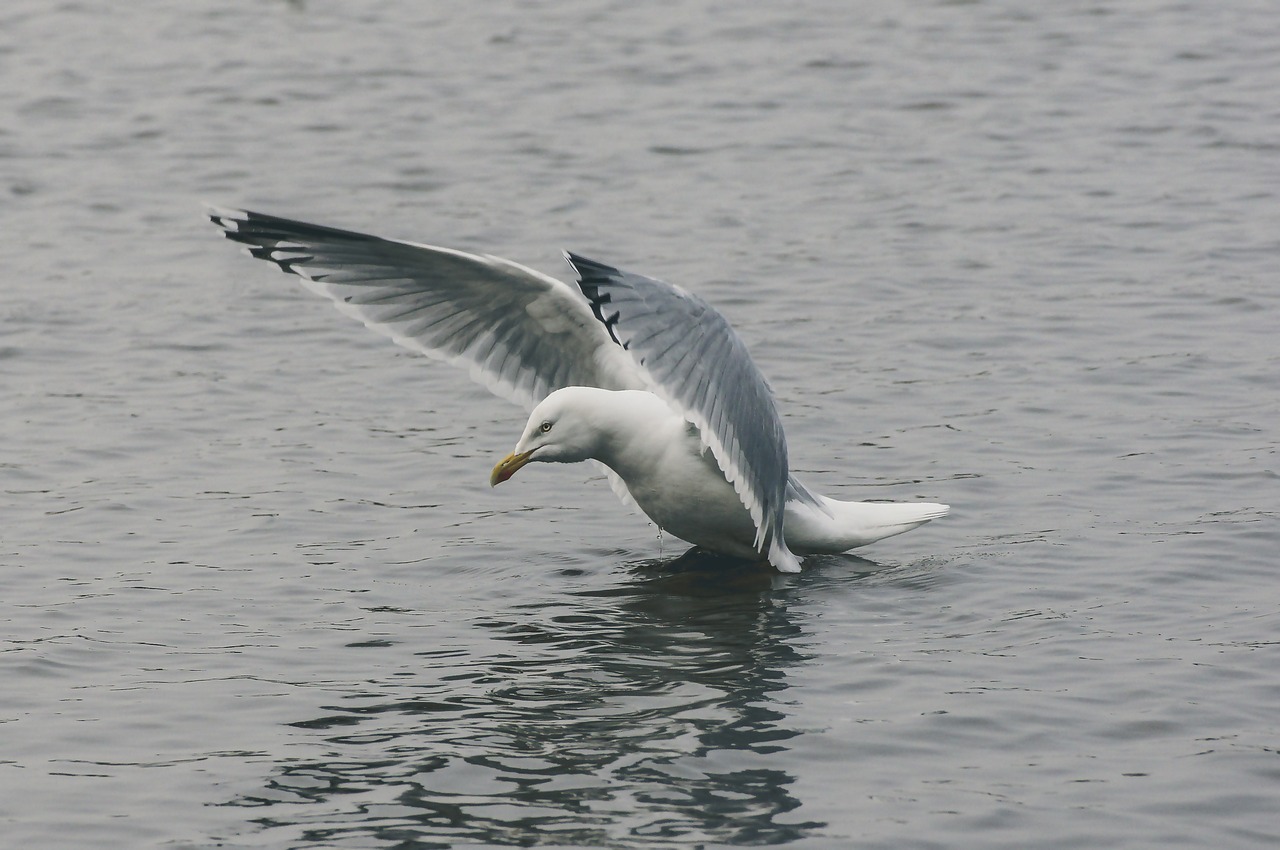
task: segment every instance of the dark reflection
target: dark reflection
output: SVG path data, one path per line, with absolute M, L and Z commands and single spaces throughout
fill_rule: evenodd
M 796 577 L 694 551 L 674 560 L 636 563 L 601 588 L 563 593 L 474 621 L 481 636 L 465 647 L 422 651 L 420 678 L 379 683 L 377 691 L 295 725 L 322 734 L 329 757 L 283 766 L 264 794 L 236 804 L 267 807 L 257 823 L 303 833 L 303 846 L 358 843 L 407 848 L 449 847 L 455 842 L 524 846 L 692 846 L 698 844 L 785 844 L 822 829 L 799 813 L 787 742 L 799 734 L 785 714 L 787 671 L 805 662 L 804 633 L 787 609 L 833 576 L 843 583 L 875 571 L 877 565 L 854 558 L 811 560 L 805 573 Z

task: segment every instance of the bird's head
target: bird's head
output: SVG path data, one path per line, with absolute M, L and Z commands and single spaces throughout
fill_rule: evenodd
M 604 391 L 583 387 L 567 387 L 550 394 L 534 408 L 521 437 L 511 453 L 498 462 L 491 473 L 490 484 L 494 486 L 511 478 L 520 468 L 531 462 L 550 462 L 569 463 L 583 461 L 595 456 L 600 438 L 599 430 L 593 423 L 591 412 L 594 395 Z

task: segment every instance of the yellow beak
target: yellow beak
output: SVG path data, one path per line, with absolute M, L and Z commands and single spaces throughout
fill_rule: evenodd
M 529 462 L 532 451 L 518 453 L 511 453 L 498 462 L 493 469 L 489 479 L 492 487 L 509 479 L 521 468 Z

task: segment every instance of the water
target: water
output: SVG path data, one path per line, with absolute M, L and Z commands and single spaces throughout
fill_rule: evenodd
M 125 6 L 18 1 L 0 13 L 0 248 L 6 296 L 0 314 L 0 618 L 0 844 L 15 847 L 417 848 L 467 846 L 1261 847 L 1280 841 L 1280 586 L 1277 582 L 1277 250 L 1280 246 L 1280 13 L 1270 3 L 802 3 L 746 8 L 703 3 L 401 4 L 155 2 Z M 818 489 L 838 497 L 946 500 L 953 517 L 848 556 L 811 559 L 799 577 L 692 559 L 619 504 L 589 468 L 535 468 L 490 491 L 487 470 L 516 440 L 524 415 L 472 386 L 462 374 L 395 348 L 218 238 L 199 210 L 205 200 L 499 254 L 560 274 L 561 247 L 688 285 L 724 309 L 779 392 L 795 467 Z

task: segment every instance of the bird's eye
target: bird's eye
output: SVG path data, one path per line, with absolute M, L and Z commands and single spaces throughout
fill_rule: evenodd
M 540 431 L 543 433 L 549 432 L 552 428 L 552 423 L 549 421 L 544 421 L 540 427 Z

